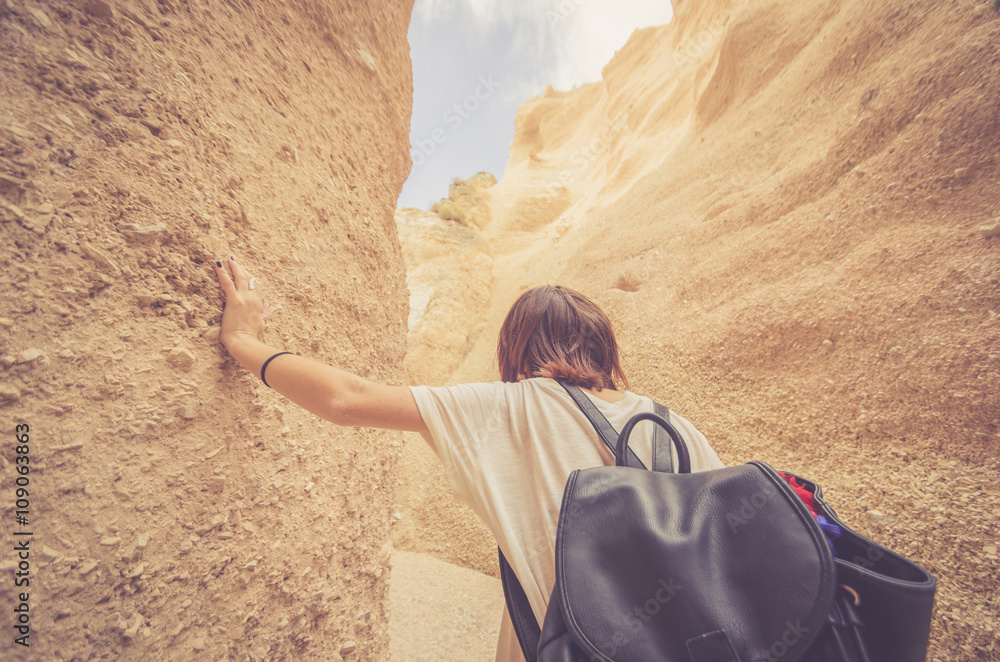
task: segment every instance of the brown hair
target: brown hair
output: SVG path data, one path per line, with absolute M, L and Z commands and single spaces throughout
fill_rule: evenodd
M 565 380 L 580 387 L 601 390 L 605 388 L 617 389 L 618 383 L 626 390 L 629 385 L 620 365 L 617 344 L 608 318 L 591 299 L 567 287 L 546 285 L 527 290 L 513 304 L 501 328 L 498 340 L 497 358 L 502 382 L 515 382 L 527 377 L 546 377 Z

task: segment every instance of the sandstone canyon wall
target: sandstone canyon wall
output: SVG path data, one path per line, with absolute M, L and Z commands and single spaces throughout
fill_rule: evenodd
M 811 477 L 824 486 L 839 513 L 866 535 L 917 560 L 940 579 L 929 660 L 997 660 L 999 621 L 996 609 L 1000 394 L 1000 113 L 1000 17 L 991 2 L 782 2 L 759 0 L 693 2 L 676 3 L 672 24 L 638 31 L 604 69 L 602 80 L 570 92 L 548 91 L 520 107 L 506 171 L 490 193 L 493 220 L 479 231 L 492 263 L 490 304 L 467 309 L 451 328 L 469 330 L 468 353 L 447 382 L 497 380 L 495 335 L 512 301 L 526 286 L 561 282 L 592 296 L 608 311 L 617 328 L 632 389 L 666 403 L 701 428 L 728 465 L 758 459 Z M 413 535 L 425 549 L 460 546 L 471 567 L 481 567 L 496 549 L 470 519 L 433 522 Z M 452 498 L 439 473 L 423 489 L 421 500 Z M 427 447 L 408 443 L 406 451 L 435 462 Z
M 5 436 L 0 464 L 4 546 L 0 602 L 5 606 L 3 659 L 220 660 L 387 659 L 386 600 L 390 525 L 397 485 L 398 433 L 333 428 L 272 392 L 231 359 L 216 339 L 223 299 L 211 265 L 234 254 L 259 279 L 274 313 L 264 341 L 384 382 L 402 382 L 407 294 L 404 269 L 392 217 L 395 200 L 411 164 L 407 153 L 412 86 L 406 31 L 412 2 L 152 0 L 6 1 L 0 4 L 0 278 L 0 408 Z M 30 512 L 27 526 L 15 525 L 14 425 L 30 425 Z M 31 530 L 31 589 L 14 589 L 15 558 L 9 548 L 15 530 Z M 10 607 L 24 590 L 30 591 L 31 649 L 11 645 Z
M 407 271 L 407 282 L 410 293 L 410 311 L 405 362 L 407 384 L 443 385 L 458 368 L 485 328 L 486 320 L 479 314 L 489 308 L 493 286 L 493 256 L 488 235 L 480 228 L 489 222 L 476 210 L 489 209 L 492 202 L 488 189 L 496 180 L 478 175 L 452 187 L 452 196 L 436 205 L 438 212 L 407 208 L 397 209 L 395 216 Z M 419 434 L 405 433 L 401 464 L 401 484 L 399 488 L 399 520 L 393 532 L 393 544 L 400 549 L 431 554 L 436 558 L 494 575 L 498 572 L 496 548 L 489 530 L 467 506 L 452 497 L 438 459 Z

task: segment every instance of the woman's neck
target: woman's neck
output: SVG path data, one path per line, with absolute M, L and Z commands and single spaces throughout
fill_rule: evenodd
M 609 388 L 606 388 L 599 391 L 595 389 L 584 388 L 583 390 L 601 399 L 611 403 L 615 403 L 621 400 L 624 396 L 624 392 L 617 391 Z

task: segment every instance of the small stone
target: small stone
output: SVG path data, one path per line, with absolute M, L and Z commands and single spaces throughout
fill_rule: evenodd
M 40 357 L 45 356 L 41 349 L 34 348 L 30 348 L 23 351 L 17 356 L 16 363 L 21 364 L 33 362 Z
M 14 320 L 4 317 L 0 317 L 0 325 L 9 328 L 14 325 Z
M 965 167 L 955 169 L 954 174 L 954 178 L 959 181 L 964 181 L 969 177 L 970 173 L 970 168 Z
M 81 245 L 81 249 L 85 255 L 106 269 L 110 271 L 116 276 L 120 276 L 120 270 L 116 264 L 107 256 L 101 251 L 93 246 L 89 242 L 85 242 Z
M 41 555 L 43 559 L 50 562 L 55 561 L 57 557 L 58 559 L 59 553 L 46 546 L 42 546 Z
M 111 111 L 97 103 L 85 98 L 80 101 L 83 106 L 101 120 L 108 121 L 113 119 L 114 115 Z
M 9 125 L 6 129 L 16 136 L 26 139 L 32 139 L 34 136 L 30 131 L 23 127 L 16 124 Z
M 195 533 L 202 535 L 211 531 L 219 527 L 223 523 L 224 519 L 222 515 L 216 515 L 210 522 L 201 525 L 195 529 Z
M 6 207 L 14 216 L 18 221 L 23 221 L 26 217 L 24 211 L 17 206 L 9 203 Z
M 133 544 L 124 550 L 121 555 L 121 559 L 126 562 L 131 562 L 137 560 L 141 555 L 141 553 L 145 548 L 150 536 L 149 532 L 139 536 Z
M 69 349 L 65 349 L 60 351 L 57 355 L 59 358 L 68 359 L 72 358 L 76 355 Z
M 986 238 L 990 238 L 1000 236 L 1000 223 L 992 223 L 994 224 L 984 225 L 979 227 L 978 231 L 980 235 Z
M 79 574 L 83 576 L 87 575 L 96 568 L 100 561 L 90 559 L 83 563 L 78 570 Z
M 132 624 L 123 634 L 127 637 L 134 637 L 138 633 L 139 629 L 142 625 L 143 619 L 141 614 L 137 614 Z
M 377 65 L 375 60 L 370 53 L 363 49 L 359 49 L 359 58 L 364 66 L 372 72 L 377 72 Z
M 101 539 L 99 544 L 103 546 L 114 546 L 120 544 L 120 538 L 117 536 L 106 536 Z
M 127 223 L 119 226 L 119 231 L 126 234 L 135 239 L 146 242 L 150 241 L 158 235 L 166 230 L 166 225 L 162 223 L 146 226 L 142 226 L 132 223 Z
M 43 27 L 48 28 L 52 28 L 52 23 L 46 13 L 39 9 L 34 8 L 30 8 L 29 11 L 34 17 L 39 24 Z
M 139 120 L 141 124 L 145 126 L 149 129 L 150 133 L 157 136 L 163 127 L 163 124 L 154 118 L 143 118 Z
M 98 18 L 109 18 L 113 17 L 114 13 L 112 6 L 104 0 L 85 0 L 83 4 L 83 9 L 88 13 Z
M 863 515 L 875 524 L 884 525 L 890 524 L 897 519 L 893 516 L 886 515 L 880 511 L 876 510 L 869 510 Z
M 0 184 L 13 188 L 18 193 L 24 193 L 31 185 L 25 180 L 6 174 L 0 174 Z
M 198 409 L 198 403 L 194 401 L 188 401 L 181 409 L 181 417 L 185 419 L 190 420 L 196 418 Z
M 341 656 L 348 655 L 356 650 L 356 643 L 353 641 L 346 641 L 342 646 L 339 652 Z
M 184 143 L 179 140 L 174 139 L 170 139 L 165 141 L 167 145 L 174 149 L 176 151 L 181 151 L 184 147 Z
M 143 574 L 145 567 L 145 563 L 140 563 L 138 566 L 127 574 L 127 578 L 136 578 Z
M 171 365 L 179 369 L 186 371 L 190 371 L 193 367 L 195 363 L 195 355 L 188 349 L 181 347 L 174 347 L 167 352 L 166 360 Z
M 0 406 L 16 403 L 20 399 L 21 395 L 20 391 L 16 387 L 4 384 L 0 384 Z

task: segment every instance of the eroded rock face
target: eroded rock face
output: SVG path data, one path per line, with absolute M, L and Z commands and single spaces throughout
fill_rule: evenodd
M 666 403 L 701 428 L 729 465 L 757 459 L 813 477 L 836 496 L 834 506 L 858 530 L 922 563 L 942 580 L 930 658 L 963 659 L 990 648 L 998 620 L 975 610 L 996 590 L 993 515 L 1000 506 L 997 494 L 981 488 L 1000 479 L 995 442 L 1000 411 L 1000 319 L 1000 249 L 995 230 L 1000 184 L 993 175 L 1000 144 L 996 123 L 1000 81 L 990 63 L 1000 57 L 997 18 L 988 3 L 959 6 L 860 2 L 841 3 L 678 2 L 671 25 L 638 30 L 604 70 L 602 81 L 568 92 L 550 91 L 520 107 L 508 163 L 500 182 L 490 189 L 493 220 L 486 229 L 494 267 L 489 309 L 473 318 L 482 329 L 450 383 L 496 379 L 496 333 L 511 303 L 524 288 L 548 282 L 568 284 L 599 301 L 615 323 L 632 389 Z M 428 546 L 452 539 L 462 524 L 444 521 L 424 535 Z
M 385 610 L 389 531 L 397 484 L 398 433 L 335 429 L 268 389 L 231 359 L 216 339 L 223 298 L 211 265 L 234 254 L 259 280 L 274 313 L 265 342 L 386 382 L 402 382 L 407 306 L 404 268 L 391 214 L 409 167 L 408 128 L 412 88 L 406 33 L 410 6 L 332 2 L 140 2 L 28 3 L 10 0 L 0 7 L 0 261 L 0 343 L 3 419 L 30 427 L 30 499 L 31 571 L 31 649 L 4 645 L 9 658 L 306 660 L 351 649 L 351 659 L 384 660 L 389 652 Z M 13 495 L 12 454 L 0 459 L 2 494 Z M 0 602 L 14 606 L 16 589 L 8 575 L 0 587 Z
M 396 221 L 407 269 L 407 282 L 410 294 L 409 332 L 407 342 L 407 379 L 409 383 L 437 385 L 444 383 L 465 358 L 480 327 L 472 318 L 479 311 L 483 311 L 488 307 L 492 285 L 492 257 L 488 241 L 479 230 L 431 212 L 407 208 L 396 211 Z M 455 319 L 462 319 L 462 324 L 455 324 Z
M 484 315 L 489 308 L 494 270 L 490 241 L 485 231 L 457 220 L 443 218 L 437 213 L 410 208 L 397 209 L 395 217 L 407 270 L 407 283 L 410 294 L 410 312 L 405 363 L 407 384 L 443 385 L 463 362 L 485 325 Z M 433 554 L 438 558 L 492 574 L 496 566 L 495 549 L 490 548 L 491 534 L 467 507 L 452 498 L 438 459 L 419 435 L 405 434 L 398 508 L 401 517 L 393 533 L 393 542 L 400 549 Z M 482 196 L 469 194 L 483 190 L 481 175 L 456 186 L 465 190 L 460 209 L 466 210 L 482 204 Z M 446 538 L 438 535 L 444 529 L 449 530 Z

